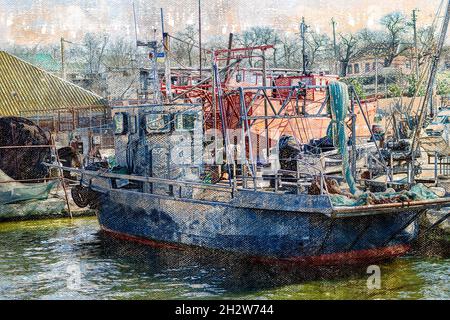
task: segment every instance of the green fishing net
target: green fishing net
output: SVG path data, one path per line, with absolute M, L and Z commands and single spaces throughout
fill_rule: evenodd
M 349 107 L 349 97 L 348 88 L 346 84 L 338 81 L 334 81 L 329 84 L 328 88 L 330 97 L 330 111 L 332 116 L 332 120 L 328 129 L 328 134 L 332 133 L 333 142 L 335 146 L 337 146 L 342 158 L 342 172 L 344 176 L 352 194 L 357 192 L 356 184 L 354 178 L 351 173 L 349 162 L 349 155 L 347 145 L 347 136 L 345 123 Z
M 31 184 L 18 182 L 8 182 L 13 180 L 7 175 L 2 171 L 0 169 L 0 183 L 0 193 L 0 204 L 7 204 L 16 203 L 21 201 L 32 200 L 42 200 L 47 199 L 50 191 L 55 187 L 58 182 L 57 180 L 52 181 L 47 183 L 35 183 Z
M 367 192 L 355 197 L 351 198 L 344 195 L 338 195 L 334 194 L 330 195 L 330 199 L 333 206 L 359 206 L 389 203 L 404 202 L 426 200 L 436 199 L 440 197 L 422 184 L 415 184 L 410 190 L 406 190 L 399 192 L 385 192 L 375 193 Z

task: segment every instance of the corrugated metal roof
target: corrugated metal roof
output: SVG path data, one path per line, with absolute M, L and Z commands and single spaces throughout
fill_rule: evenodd
M 4 51 L 0 51 L 0 116 L 7 116 L 18 115 L 39 109 L 40 113 L 45 112 L 51 113 L 57 110 L 86 108 L 96 106 L 101 108 L 107 106 L 107 102 L 102 97 L 71 83 L 51 74 Z

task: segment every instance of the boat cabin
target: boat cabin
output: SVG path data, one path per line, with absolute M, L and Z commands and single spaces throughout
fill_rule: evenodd
M 199 179 L 201 173 L 203 142 L 202 109 L 200 105 L 184 104 L 180 105 L 148 105 L 129 108 L 117 108 L 114 117 L 114 127 L 117 165 L 129 174 L 174 180 L 188 180 L 195 181 Z M 171 190 L 162 190 L 166 193 Z

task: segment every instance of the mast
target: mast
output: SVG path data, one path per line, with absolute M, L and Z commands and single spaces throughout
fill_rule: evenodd
M 199 69 L 200 81 L 202 77 L 202 30 L 201 26 L 202 22 L 201 17 L 201 0 L 198 0 L 198 14 L 199 32 Z
M 336 22 L 333 17 L 331 20 L 333 33 L 333 47 L 334 51 L 335 67 L 336 74 L 338 74 L 338 56 L 336 38 Z
M 303 69 L 302 71 L 303 75 L 306 75 L 307 61 L 306 49 L 305 42 L 305 37 L 306 31 L 308 27 L 306 26 L 304 17 L 302 17 L 302 21 L 300 27 L 302 43 L 302 55 Z
M 419 77 L 419 63 L 418 50 L 417 31 L 417 16 L 416 12 L 420 10 L 417 9 L 414 9 L 412 12 L 413 35 L 414 43 L 414 53 L 415 65 L 415 69 L 416 81 L 418 81 Z
M 439 62 L 443 46 L 446 39 L 447 31 L 450 18 L 450 0 L 447 0 L 447 3 L 444 20 L 442 26 L 436 50 L 431 62 L 431 66 L 426 90 L 425 95 L 419 117 L 419 120 L 416 128 L 411 147 L 411 152 L 413 156 L 418 145 L 418 141 L 421 130 L 425 119 L 427 106 L 429 108 L 431 117 L 434 113 L 433 108 L 433 103 L 432 96 Z
M 161 7 L 161 21 L 162 41 L 164 52 L 165 77 L 166 95 L 169 102 L 172 100 L 173 96 L 172 97 L 171 84 L 171 72 L 169 55 L 170 51 L 170 41 L 168 33 L 165 32 L 164 25 L 164 17 L 163 10 Z
M 436 78 L 438 66 L 440 59 L 443 46 L 446 39 L 447 31 L 450 18 L 450 0 L 447 1 L 447 6 L 443 23 L 438 43 L 435 54 L 432 59 L 432 62 L 430 72 L 429 81 L 427 85 L 426 95 L 424 102 L 424 107 L 427 100 L 428 100 L 428 104 L 431 118 L 434 116 L 433 103 L 433 90 Z
M 138 34 L 136 18 L 136 13 L 134 0 L 132 4 L 133 14 L 134 25 L 135 37 L 135 41 L 137 45 L 138 43 Z
M 228 137 L 227 123 L 224 110 L 222 97 L 223 95 L 219 71 L 218 66 L 216 59 L 215 53 L 213 50 L 212 55 L 213 65 L 212 76 L 214 81 L 213 82 L 215 96 L 217 97 L 217 101 L 219 109 L 222 133 L 222 137 L 224 141 L 224 146 L 227 159 L 226 160 L 227 166 L 226 164 L 229 181 L 230 186 L 232 186 L 232 173 L 231 169 L 230 162 L 233 161 L 233 157 L 229 149 L 230 145 L 229 135 Z

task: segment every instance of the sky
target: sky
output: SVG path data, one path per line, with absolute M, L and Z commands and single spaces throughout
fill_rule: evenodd
M 202 0 L 202 27 L 205 37 L 220 35 L 226 35 L 230 32 L 240 32 L 252 26 L 271 26 L 286 32 L 298 32 L 300 19 L 304 16 L 307 24 L 317 31 L 331 34 L 331 17 L 337 21 L 337 32 L 352 32 L 366 27 L 374 29 L 380 28 L 378 22 L 384 14 L 394 11 L 400 11 L 410 17 L 413 9 L 418 8 L 418 26 L 430 24 L 442 0 L 270 0 Z M 87 32 L 102 33 L 134 39 L 135 33 L 133 18 L 132 0 L 4 0 L 0 0 L 0 45 L 13 44 L 34 46 L 40 44 L 53 44 L 58 42 L 61 37 L 74 42 L 81 40 Z M 135 4 L 139 37 L 142 41 L 152 39 L 157 29 L 157 36 L 161 35 L 160 8 L 164 10 L 165 29 L 171 33 L 181 30 L 188 24 L 198 24 L 198 0 L 135 0 Z

